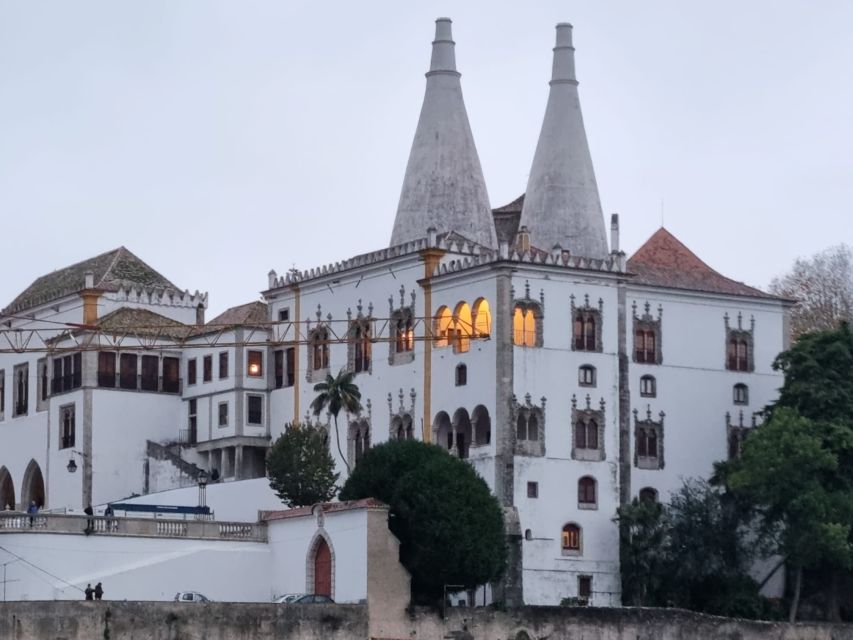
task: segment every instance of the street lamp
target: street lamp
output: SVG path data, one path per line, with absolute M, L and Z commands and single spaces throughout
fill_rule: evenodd
M 66 467 L 67 471 L 70 473 L 75 473 L 78 467 L 75 459 L 74 454 L 80 455 L 81 457 L 85 458 L 86 454 L 72 449 L 71 451 L 72 455 Z
M 208 475 L 205 470 L 201 470 L 198 475 L 197 478 L 198 487 L 199 491 L 198 506 L 202 507 L 206 506 L 206 487 L 208 483 Z

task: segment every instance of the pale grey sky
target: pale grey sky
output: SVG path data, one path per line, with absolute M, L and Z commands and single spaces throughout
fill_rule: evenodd
M 843 241 L 853 245 L 853 37 L 853 4 L 847 0 L 776 0 L 536 2 L 314 2 L 181 0 L 0 2 L 0 308 L 39 275 L 124 244 L 181 287 L 210 291 L 210 313 L 257 298 L 270 269 L 307 268 L 387 246 L 423 92 L 436 16 L 451 16 L 467 108 L 493 206 L 503 205 L 523 193 L 545 107 L 555 23 L 573 22 L 582 105 L 604 211 L 621 213 L 623 248 L 631 253 L 660 226 L 662 198 L 666 226 L 710 265 L 726 275 L 762 287 L 799 257 Z

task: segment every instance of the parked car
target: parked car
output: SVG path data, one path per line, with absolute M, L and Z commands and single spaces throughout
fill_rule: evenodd
M 282 604 L 324 604 L 335 603 L 329 596 L 318 594 L 286 594 L 276 599 L 275 602 Z
M 198 592 L 192 591 L 183 591 L 177 593 L 173 601 L 184 602 L 211 602 L 211 600 L 202 594 Z

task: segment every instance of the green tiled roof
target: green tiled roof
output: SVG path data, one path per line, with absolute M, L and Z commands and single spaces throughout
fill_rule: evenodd
M 85 274 L 90 271 L 94 274 L 94 288 L 110 291 L 117 291 L 120 285 L 150 288 L 180 290 L 179 288 L 124 247 L 120 247 L 114 250 L 52 272 L 38 278 L 3 310 L 3 314 L 14 314 L 42 304 L 46 304 L 84 289 L 85 285 Z

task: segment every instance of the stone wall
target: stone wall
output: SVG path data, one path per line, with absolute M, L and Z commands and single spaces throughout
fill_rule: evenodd
M 42 602 L 32 601 L 0 603 L 0 639 L 5 640 L 328 640 L 349 640 L 367 638 L 367 607 L 358 605 L 309 605 L 295 606 L 270 604 L 216 603 L 199 604 L 162 602 L 100 602 L 68 601 Z
M 446 620 L 431 611 L 418 610 L 412 620 L 412 633 L 399 636 L 399 640 L 442 640 L 448 638 L 460 640 L 554 640 L 560 639 L 611 640 L 853 640 L 853 625 L 809 623 L 792 624 L 744 621 L 704 615 L 676 609 L 528 607 L 521 609 L 504 612 L 487 609 L 448 609 Z
M 795 624 L 754 622 L 713 617 L 679 610 L 533 607 L 504 612 L 487 609 L 450 609 L 445 620 L 436 612 L 418 609 L 411 614 L 402 611 L 395 617 L 384 607 L 379 615 L 386 616 L 384 622 L 370 620 L 371 634 L 368 630 L 368 607 L 360 605 L 287 605 L 237 603 L 107 602 L 60 601 L 47 602 L 0 602 L 0 640 L 272 640 L 479 640 L 758 640 L 853 640 L 853 625 L 814 623 Z M 383 627 L 387 635 L 375 635 Z

